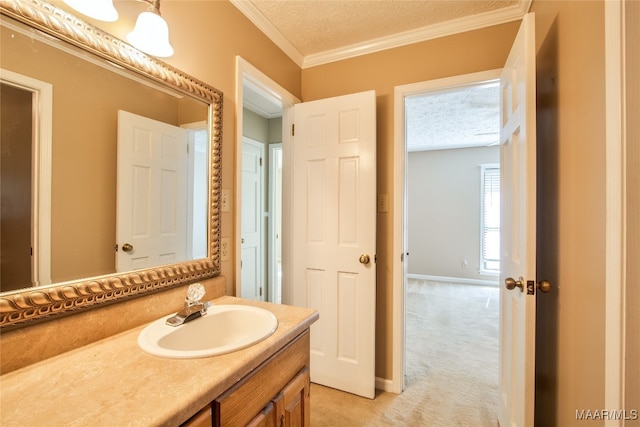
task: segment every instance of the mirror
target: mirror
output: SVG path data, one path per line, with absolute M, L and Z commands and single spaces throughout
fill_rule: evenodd
M 39 117 L 34 133 L 34 149 L 25 159 L 33 158 L 34 171 L 26 174 L 26 188 L 35 188 L 29 224 L 34 222 L 28 242 L 34 250 L 27 261 L 34 274 L 15 281 L 26 286 L 0 294 L 0 328 L 14 327 L 119 300 L 214 276 L 219 274 L 219 208 L 222 93 L 154 58 L 145 55 L 112 36 L 45 2 L 18 3 L 0 0 L 2 19 L 2 67 L 3 95 L 15 89 L 26 90 L 26 104 L 48 98 L 52 106 L 51 119 Z M 179 187 L 186 190 L 177 192 L 147 191 L 152 194 L 174 195 L 167 223 L 183 225 L 178 254 L 160 254 L 146 264 L 127 261 L 142 259 L 140 246 L 133 239 L 137 236 L 123 237 L 122 230 L 132 230 L 131 222 L 140 224 L 140 217 L 123 216 L 122 200 L 143 200 L 138 196 L 122 196 L 119 188 L 134 189 L 133 193 L 140 194 L 134 178 L 123 185 L 122 158 L 125 120 L 119 109 L 143 120 L 151 119 L 160 126 L 171 125 L 190 148 L 185 171 L 197 170 L 197 179 L 192 172 L 182 172 Z M 145 209 L 158 212 L 168 205 L 164 196 L 162 204 L 150 202 Z M 18 252 L 5 244 L 4 232 L 2 254 Z M 162 136 L 160 146 L 171 147 L 168 137 Z M 186 197 L 197 193 L 193 188 L 201 187 L 200 197 Z M 3 200 L 3 216 L 7 206 L 15 206 Z M 10 280 L 1 281 L 3 292 Z M 185 213 L 175 216 L 176 206 Z M 36 89 L 31 96 L 32 81 Z

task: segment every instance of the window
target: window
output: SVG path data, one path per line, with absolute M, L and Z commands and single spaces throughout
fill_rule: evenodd
M 497 274 L 500 270 L 500 169 L 498 164 L 488 164 L 486 165 L 481 165 L 481 228 L 480 269 L 480 273 Z

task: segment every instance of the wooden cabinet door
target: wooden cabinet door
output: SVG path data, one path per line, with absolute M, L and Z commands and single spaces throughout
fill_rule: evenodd
M 279 394 L 278 397 L 271 402 L 252 420 L 247 424 L 247 427 L 280 427 L 281 413 L 282 411 L 280 406 L 281 394 Z
M 309 393 L 310 383 L 309 368 L 305 367 L 283 390 L 282 394 L 283 396 L 284 426 L 289 427 L 302 427 L 310 425 L 310 404 Z
M 305 367 L 302 371 L 293 378 L 285 387 L 248 425 L 248 427 L 305 427 L 310 425 L 310 416 L 309 391 L 310 383 L 309 368 Z

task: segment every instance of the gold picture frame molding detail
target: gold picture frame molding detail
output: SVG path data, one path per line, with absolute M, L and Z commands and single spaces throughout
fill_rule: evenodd
M 67 42 L 179 92 L 209 104 L 208 118 L 209 128 L 209 171 L 208 258 L 134 271 L 103 276 L 4 293 L 0 294 L 0 329 L 7 330 L 111 303 L 220 275 L 220 198 L 221 180 L 222 108 L 223 96 L 222 92 L 165 63 L 146 55 L 111 35 L 48 3 L 38 0 L 0 0 L 0 13 Z

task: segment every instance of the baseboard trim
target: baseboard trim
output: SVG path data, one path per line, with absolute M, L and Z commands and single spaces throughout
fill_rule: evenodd
M 459 278 L 440 276 L 427 275 L 413 274 L 407 274 L 407 279 L 414 279 L 435 281 L 456 283 L 477 285 L 490 286 L 499 286 L 499 280 L 496 276 L 495 280 L 486 280 L 466 278 Z
M 388 379 L 377 377 L 375 379 L 375 387 L 377 390 L 381 390 L 385 392 L 396 393 L 394 389 L 394 385 L 393 381 Z

